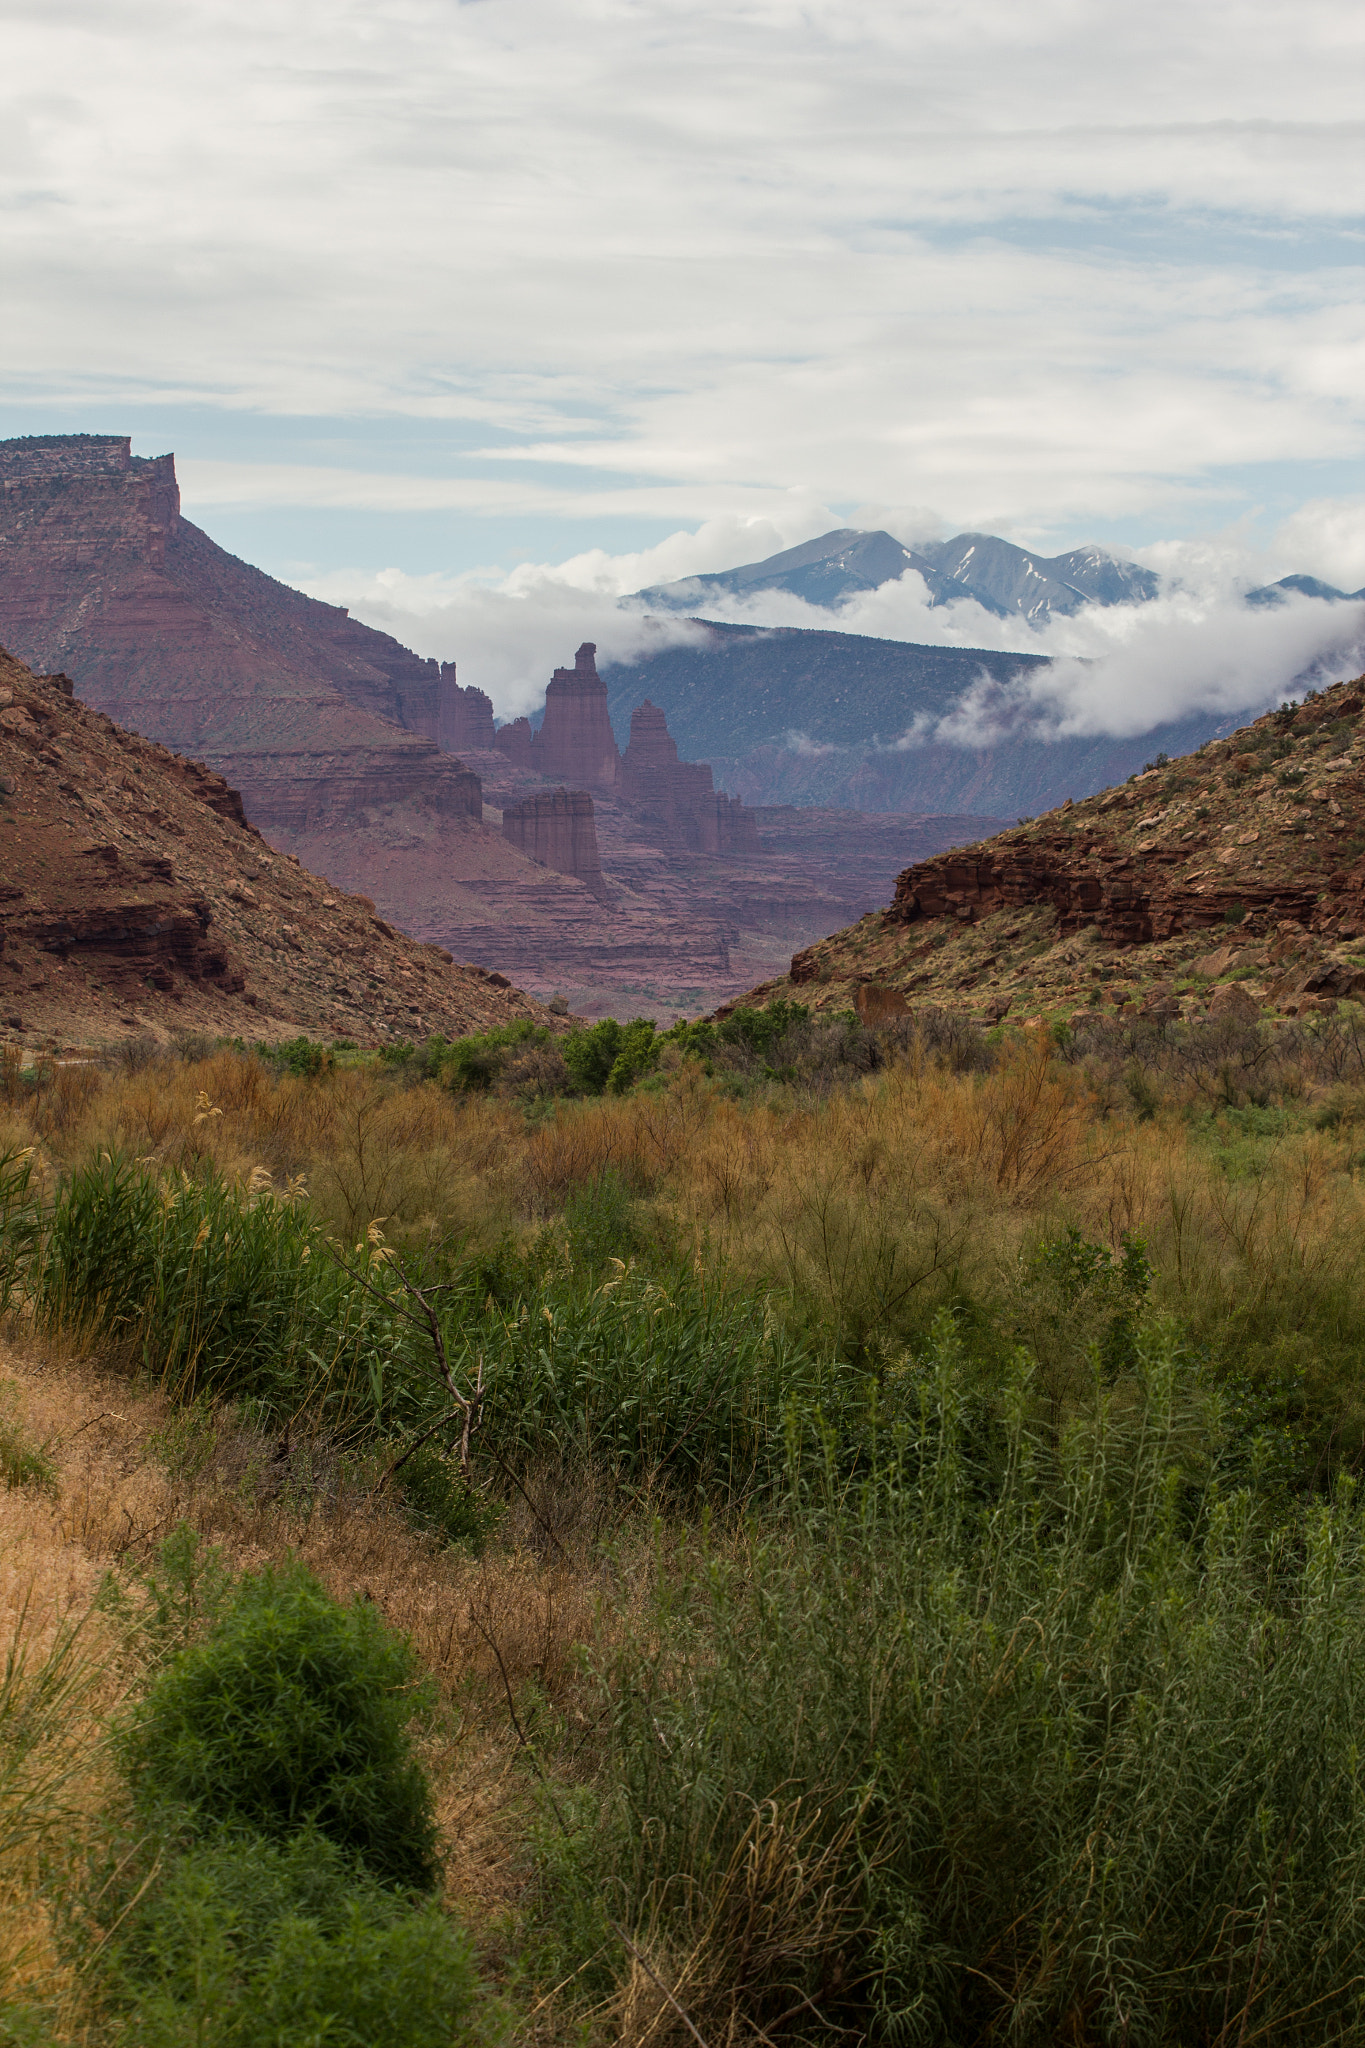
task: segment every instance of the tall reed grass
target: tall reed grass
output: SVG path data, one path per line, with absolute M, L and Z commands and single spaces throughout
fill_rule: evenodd
M 585 1897 L 628 1929 L 654 1975 L 625 1967 L 633 2038 L 683 2038 L 675 2014 L 650 1983 L 662 1984 L 708 2038 L 954 2042 L 1313 2043 L 1358 2040 L 1365 2010 L 1365 1796 L 1357 1734 L 1365 1701 L 1365 1558 L 1359 1505 L 1349 1484 L 1291 1533 L 1268 1532 L 1250 1494 L 1222 1494 L 1197 1474 L 1198 1401 L 1174 1346 L 1145 1351 L 1138 1371 L 1103 1389 L 1058 1445 L 1031 1430 L 1027 1368 L 1017 1370 L 1000 1423 L 983 1434 L 951 1327 L 941 1324 L 896 1451 L 850 1487 L 831 1463 L 797 1472 L 790 1517 L 743 1546 L 683 1560 L 662 1581 L 653 1626 L 605 1677 L 615 1739 L 598 1826 L 553 1852 L 560 1895 L 582 1916 Z

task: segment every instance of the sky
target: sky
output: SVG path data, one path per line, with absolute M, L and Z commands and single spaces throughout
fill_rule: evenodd
M 625 645 L 637 628 L 615 599 L 643 584 L 754 559 L 838 525 L 883 526 L 905 540 L 984 529 L 1048 552 L 1092 540 L 1158 565 L 1219 630 L 1233 587 L 1300 569 L 1352 590 L 1365 583 L 1365 12 L 1351 0 L 1151 0 L 1126 8 L 1091 0 L 722 0 L 0 0 L 0 432 L 128 431 L 138 454 L 175 450 L 186 512 L 232 550 L 442 656 L 515 710 L 573 633 Z M 988 629 L 923 607 L 907 590 L 896 630 L 940 639 Z

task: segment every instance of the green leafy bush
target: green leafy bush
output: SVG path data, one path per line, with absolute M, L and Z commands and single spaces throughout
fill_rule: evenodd
M 530 1019 L 522 1019 L 479 1033 L 469 1034 L 455 1041 L 433 1040 L 427 1052 L 433 1069 L 444 1084 L 457 1092 L 482 1092 L 492 1087 L 504 1071 L 510 1054 L 530 1046 L 548 1046 L 553 1036 L 548 1027 L 535 1025 Z
M 256 1048 L 258 1057 L 297 1078 L 315 1079 L 334 1065 L 333 1051 L 303 1035 L 293 1039 L 274 1044 L 263 1043 Z
M 155 1681 L 122 1736 L 124 1766 L 140 1806 L 149 1811 L 184 1808 L 190 1829 L 239 1828 L 279 1839 L 306 1827 L 326 1837 L 379 1881 L 427 1889 L 435 1882 L 435 1826 L 426 1777 L 412 1750 L 408 1724 L 419 1694 L 411 1650 L 387 1630 L 373 1607 L 360 1600 L 345 1608 L 329 1598 L 306 1570 L 297 1565 L 244 1578 L 208 1639 L 184 1650 Z
M 622 1094 L 658 1064 L 659 1042 L 653 1020 L 641 1017 L 623 1025 L 613 1018 L 607 1018 L 590 1027 L 568 1033 L 562 1043 L 563 1060 L 576 1087 L 585 1095 Z

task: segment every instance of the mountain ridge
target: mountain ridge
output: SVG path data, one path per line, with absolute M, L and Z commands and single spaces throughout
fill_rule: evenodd
M 1154 573 L 1092 544 L 1049 558 L 985 533 L 962 533 L 948 540 L 908 546 L 884 530 L 838 529 L 763 560 L 643 589 L 634 598 L 652 608 L 690 613 L 709 598 L 745 596 L 760 591 L 780 591 L 833 610 L 860 592 L 873 590 L 911 570 L 923 579 L 933 608 L 969 598 L 998 617 L 1020 616 L 1031 621 L 1073 613 L 1086 605 L 1150 601 L 1157 594 L 1159 580 Z

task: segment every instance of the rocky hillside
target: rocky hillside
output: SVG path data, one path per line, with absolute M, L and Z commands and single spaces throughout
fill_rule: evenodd
M 0 1036 L 9 1043 L 74 1045 L 187 1030 L 274 1040 L 305 1032 L 372 1043 L 439 1032 L 449 1036 L 523 1016 L 552 1022 L 547 1011 L 500 976 L 454 964 L 445 950 L 404 937 L 379 917 L 368 897 L 349 895 L 270 847 L 245 820 L 240 795 L 210 769 L 126 731 L 74 698 L 68 677 L 37 675 L 0 649 Z
M 1365 991 L 1365 676 L 1265 716 L 1230 736 L 976 845 L 921 861 L 900 875 L 891 905 L 793 957 L 789 974 L 756 990 L 749 1001 L 794 994 L 820 1008 L 856 1005 L 864 1015 L 891 1016 L 907 1007 L 936 1003 L 990 1021 L 1066 1020 L 1104 1006 L 1163 1018 L 1221 1010 L 1304 1014 Z

